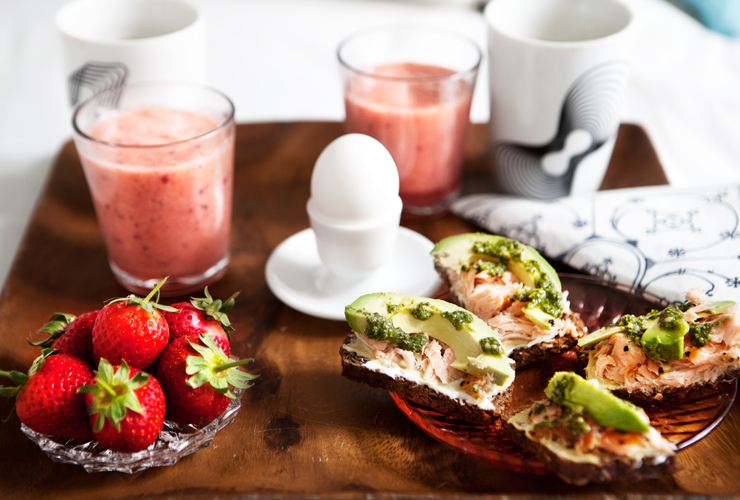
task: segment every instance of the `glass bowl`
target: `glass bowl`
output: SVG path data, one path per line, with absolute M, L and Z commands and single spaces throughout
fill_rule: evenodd
M 216 434 L 233 422 L 240 408 L 243 389 L 233 388 L 232 391 L 236 397 L 219 417 L 203 427 L 188 426 L 182 427 L 173 422 L 165 420 L 164 427 L 155 443 L 147 449 L 134 453 L 115 452 L 104 448 L 94 440 L 68 440 L 37 433 L 22 424 L 21 431 L 41 448 L 52 460 L 60 463 L 80 465 L 88 472 L 121 472 L 131 474 L 149 468 L 174 465 L 178 460 L 210 445 Z

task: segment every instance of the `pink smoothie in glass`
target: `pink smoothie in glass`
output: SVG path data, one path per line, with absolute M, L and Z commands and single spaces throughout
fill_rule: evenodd
M 164 108 L 144 108 L 114 115 L 94 125 L 88 133 L 90 137 L 112 145 L 90 142 L 80 153 L 101 229 L 105 239 L 111 265 L 116 273 L 121 272 L 140 280 L 160 279 L 168 275 L 174 283 L 183 279 L 196 278 L 217 269 L 220 277 L 228 261 L 232 198 L 234 139 L 234 121 L 219 129 L 220 124 L 206 116 L 187 111 Z
M 463 79 L 448 77 L 456 71 L 437 66 L 412 63 L 399 63 L 379 66 L 373 69 L 372 74 L 356 73 L 348 79 L 345 92 L 346 132 L 367 134 L 379 140 L 389 151 L 396 163 L 400 179 L 400 194 L 404 203 L 404 212 L 409 207 L 431 207 L 450 200 L 459 190 L 466 134 L 469 127 L 469 116 L 473 88 Z

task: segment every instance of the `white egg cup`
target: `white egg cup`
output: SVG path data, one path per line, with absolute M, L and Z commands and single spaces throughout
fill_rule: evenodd
M 268 287 L 283 302 L 301 312 L 326 319 L 343 320 L 345 307 L 362 295 L 377 292 L 393 292 L 430 297 L 439 287 L 441 282 L 435 271 L 430 253 L 434 245 L 425 237 L 399 225 L 403 205 L 398 192 L 398 174 L 391 156 L 377 140 L 358 134 L 348 134 L 332 142 L 318 157 L 311 179 L 311 195 L 306 206 L 311 227 L 288 238 L 275 249 L 268 259 L 265 272 Z
M 309 199 L 306 207 L 311 227 L 314 231 L 318 253 L 323 264 L 339 282 L 359 281 L 365 279 L 389 262 L 395 250 L 402 209 L 402 198 L 398 197 L 391 204 L 385 214 L 371 220 L 358 223 L 337 223 L 323 216 L 311 207 L 313 199 Z

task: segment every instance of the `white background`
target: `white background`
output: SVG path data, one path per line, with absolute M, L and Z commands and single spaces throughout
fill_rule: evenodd
M 463 5 L 371 0 L 205 0 L 200 3 L 208 25 L 210 82 L 234 100 L 239 123 L 314 120 L 343 120 L 344 114 L 335 49 L 340 40 L 359 28 L 393 22 L 415 22 L 443 26 L 465 33 L 486 49 L 486 29 L 482 14 Z M 648 131 L 672 185 L 683 187 L 740 181 L 740 42 L 709 31 L 691 17 L 664 0 L 626 0 L 636 13 L 637 51 L 622 121 L 640 124 Z M 70 139 L 70 115 L 62 73 L 60 40 L 53 23 L 54 13 L 65 0 L 0 0 L 0 284 L 4 282 L 22 235 L 56 152 Z M 471 117 L 475 123 L 489 120 L 485 62 L 476 89 Z

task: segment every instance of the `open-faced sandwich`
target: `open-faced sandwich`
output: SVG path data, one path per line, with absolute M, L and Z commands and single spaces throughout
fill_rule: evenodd
M 502 422 L 503 427 L 515 442 L 541 460 L 567 482 L 580 485 L 590 482 L 602 482 L 620 478 L 639 479 L 650 477 L 669 471 L 671 467 L 671 458 L 675 452 L 675 446 L 661 436 L 659 432 L 650 426 L 648 417 L 643 410 L 570 372 L 558 372 L 551 379 L 545 391 L 548 399 L 537 403 Z
M 578 339 L 584 335 L 586 330 L 579 318 L 572 313 L 556 272 L 536 250 L 512 239 L 483 233 L 468 233 L 446 238 L 438 243 L 432 251 L 436 268 L 448 287 L 453 301 L 484 320 L 492 328 L 499 333 L 505 351 L 516 363 L 517 368 L 558 354 L 575 347 Z
M 703 291 L 692 289 L 687 294 L 685 303 L 641 316 L 623 315 L 613 324 L 596 331 L 580 339 L 579 344 L 587 378 L 598 381 L 601 386 L 634 400 L 648 400 L 673 399 L 684 396 L 691 389 L 704 386 L 712 386 L 740 376 L 740 313 L 734 301 L 709 302 Z
M 514 379 L 513 362 L 505 354 L 497 334 L 480 319 L 464 309 L 444 301 L 392 293 L 376 293 L 360 297 L 345 309 L 346 318 L 352 330 L 340 350 L 342 358 L 342 375 L 354 381 L 406 396 L 434 410 L 485 425 L 493 423 L 498 415 L 506 411 L 510 403 L 510 387 Z

